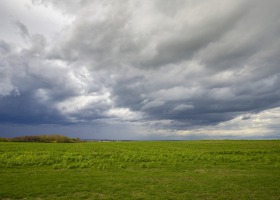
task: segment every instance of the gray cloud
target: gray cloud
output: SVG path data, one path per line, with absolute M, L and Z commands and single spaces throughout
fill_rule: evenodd
M 48 45 L 43 35 L 32 35 L 29 39 L 29 47 L 19 51 L 3 41 L 1 43 L 1 55 L 0 67 L 2 79 L 0 83 L 1 87 L 0 94 L 0 121 L 4 123 L 35 124 L 64 124 L 75 123 L 81 121 L 89 121 L 105 117 L 104 112 L 111 108 L 109 96 L 103 88 L 102 83 L 96 82 L 85 67 L 77 67 L 60 60 L 48 59 Z
M 25 39 L 29 39 L 30 37 L 28 28 L 21 22 L 17 20 L 16 22 L 15 20 L 15 25 L 19 28 L 20 32 L 20 35 Z
M 38 0 L 32 1 L 34 5 L 52 6 L 65 14 L 75 19 L 52 40 L 47 40 L 43 34 L 29 34 L 27 21 L 25 25 L 18 20 L 16 24 L 29 45 L 20 49 L 4 40 L 0 41 L 0 65 L 1 75 L 0 88 L 1 122 L 46 124 L 91 123 L 101 120 L 108 123 L 119 123 L 128 127 L 127 123 L 138 123 L 153 129 L 161 129 L 177 131 L 205 126 L 214 126 L 246 114 L 257 113 L 280 106 L 280 76 L 279 63 L 280 41 L 279 37 L 280 25 L 278 8 L 280 3 L 276 0 L 265 3 L 261 1 L 233 1 L 221 2 L 216 0 L 206 1 L 198 1 L 181 0 L 161 2 L 156 0 L 152 1 L 66 1 Z M 20 114 L 15 111 L 14 106 L 19 107 Z M 24 121 L 23 116 L 27 116 Z

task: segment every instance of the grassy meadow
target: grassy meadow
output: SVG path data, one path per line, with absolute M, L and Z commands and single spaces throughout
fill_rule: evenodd
M 126 199 L 238 199 L 269 199 L 280 200 L 280 141 L 228 141 L 224 141 L 158 141 L 106 142 L 64 143 L 34 143 L 12 142 L 0 142 L 0 199 Z

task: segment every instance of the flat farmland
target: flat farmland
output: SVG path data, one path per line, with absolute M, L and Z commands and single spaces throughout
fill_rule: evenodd
M 280 199 L 280 140 L 260 141 L 234 141 L 226 140 L 212 141 L 142 141 L 120 142 L 96 142 L 74 143 L 23 143 L 4 142 L 0 143 L 0 199 L 126 199 L 245 199 Z

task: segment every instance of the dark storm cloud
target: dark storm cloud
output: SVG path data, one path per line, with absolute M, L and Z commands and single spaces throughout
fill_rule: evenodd
M 5 41 L 1 41 L 0 62 L 1 79 L 0 86 L 0 121 L 3 123 L 28 124 L 64 124 L 75 123 L 79 121 L 89 121 L 105 117 L 103 113 L 110 108 L 110 103 L 106 95 L 106 91 L 102 91 L 102 84 L 93 82 L 87 69 L 82 67 L 77 67 L 73 68 L 62 60 L 48 59 L 48 45 L 43 35 L 31 35 L 28 41 L 28 47 L 24 48 L 19 51 Z
M 47 124 L 51 123 L 56 124 L 61 124 L 70 123 L 62 115 L 55 110 L 50 108 L 46 105 L 40 104 L 37 99 L 31 97 L 34 95 L 26 93 L 28 94 L 22 94 L 18 96 L 13 96 L 5 97 L 1 98 L 0 103 L 0 122 L 5 123 L 26 124 Z
M 40 47 L 44 46 L 40 43 L 41 36 L 34 36 L 32 43 L 32 48 L 24 50 L 19 53 L 16 50 L 4 43 L 6 47 L 10 51 L 6 51 L 1 54 L 0 68 L 1 72 L 0 108 L 0 121 L 4 123 L 35 124 L 48 123 L 52 122 L 61 123 L 65 122 L 65 117 L 52 108 L 47 104 L 43 104 L 39 102 L 37 92 L 41 89 L 52 89 L 52 83 L 48 80 L 45 79 L 44 74 L 40 74 L 41 71 L 36 71 L 36 65 L 42 65 L 42 61 L 38 60 L 38 58 L 34 58 L 34 54 L 38 55 L 43 51 Z
M 107 120 L 108 124 L 118 121 L 143 124 L 158 129 L 179 130 L 208 125 L 216 125 L 243 115 L 280 107 L 280 55 L 280 24 L 279 1 L 274 0 L 268 2 L 248 0 L 244 1 L 239 0 L 223 2 L 217 0 L 205 1 L 179 0 L 155 1 L 68 1 L 34 0 L 34 5 L 51 5 L 74 19 L 57 37 L 50 41 L 41 35 L 31 35 L 28 30 L 28 25 L 18 21 L 16 23 L 22 34 L 29 42 L 29 46 L 19 51 L 9 43 L 1 41 L 0 46 L 2 79 L 0 85 L 1 121 L 17 123 L 62 123 L 88 123 L 98 120 Z M 21 106 L 19 113 L 13 108 Z M 45 116 L 39 120 L 35 121 L 39 116 Z M 24 115 L 28 117 L 23 121 Z

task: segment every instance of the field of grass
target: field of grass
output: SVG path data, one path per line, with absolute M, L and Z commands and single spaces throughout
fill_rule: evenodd
M 181 199 L 271 199 L 280 200 L 280 140 L 276 141 L 172 141 L 158 142 L 154 141 L 140 142 L 98 142 L 76 143 L 19 143 L 5 142 L 0 143 L 0 199 Z

